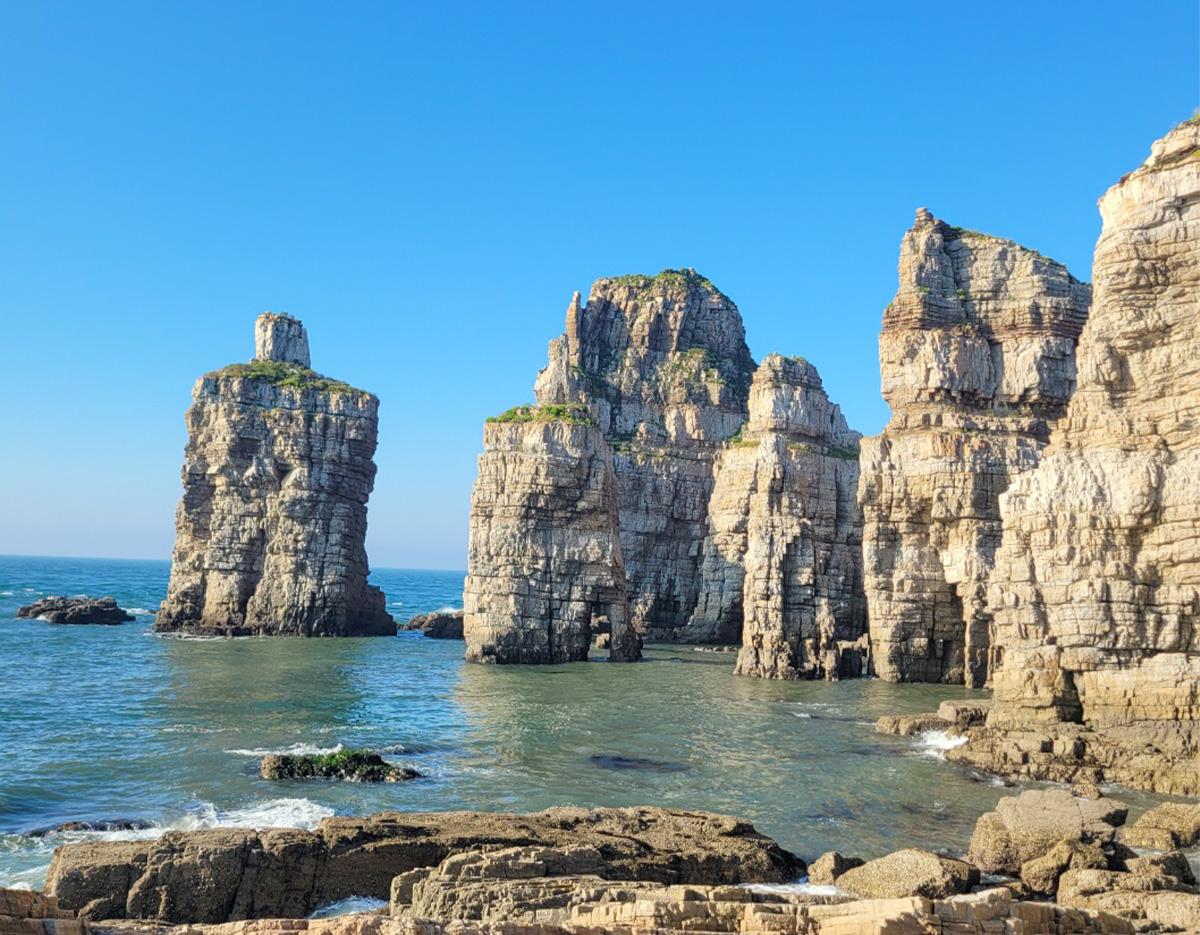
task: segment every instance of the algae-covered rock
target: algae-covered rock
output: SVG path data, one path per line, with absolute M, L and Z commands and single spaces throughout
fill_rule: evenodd
M 386 762 L 377 754 L 364 750 L 344 750 L 329 754 L 269 755 L 263 758 L 260 764 L 260 774 L 264 779 L 273 780 L 322 778 L 362 782 L 397 782 L 420 778 L 421 774 L 412 768 L 395 766 Z

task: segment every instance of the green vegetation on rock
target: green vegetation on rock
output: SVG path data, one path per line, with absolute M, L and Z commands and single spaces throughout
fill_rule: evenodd
M 520 423 L 560 421 L 571 424 L 596 425 L 595 421 L 587 407 L 582 404 L 571 404 L 536 406 L 529 403 L 513 407 L 498 415 L 485 419 L 489 423 Z
M 325 754 L 289 755 L 269 755 L 263 758 L 260 764 L 260 774 L 264 779 L 273 780 L 325 778 L 361 782 L 397 782 L 419 778 L 421 774 L 411 768 L 394 766 L 383 760 L 379 755 L 368 750 L 351 749 Z
M 219 377 L 229 377 L 253 380 L 268 383 L 274 386 L 299 389 L 312 389 L 335 393 L 361 393 L 365 392 L 344 382 L 326 377 L 314 371 L 289 362 L 270 360 L 255 360 L 249 363 L 238 363 L 229 365 L 208 375 Z
M 669 286 L 680 286 L 695 285 L 709 290 L 728 301 L 728 297 L 706 277 L 691 268 L 681 268 L 679 269 L 665 269 L 653 276 L 642 274 L 630 274 L 610 278 L 609 281 L 617 285 L 624 285 L 645 288 L 658 284 Z

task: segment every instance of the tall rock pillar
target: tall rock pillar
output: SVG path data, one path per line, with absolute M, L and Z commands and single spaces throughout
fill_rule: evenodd
M 375 396 L 308 370 L 308 340 L 302 324 L 291 317 L 266 313 L 256 322 L 256 359 L 250 363 L 232 365 L 199 378 L 193 390 L 193 402 L 186 415 L 188 430 L 183 472 L 184 494 L 176 514 L 176 538 L 168 593 L 155 621 L 157 631 L 223 635 L 250 634 L 320 636 L 390 635 L 396 632 L 381 591 L 367 583 L 368 565 L 364 545 L 367 501 L 374 482 L 378 400 Z

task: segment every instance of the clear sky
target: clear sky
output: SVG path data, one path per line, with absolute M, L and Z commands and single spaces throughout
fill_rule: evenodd
M 547 340 L 561 331 L 568 298 L 598 276 L 695 266 L 739 304 L 755 358 L 774 351 L 810 358 L 856 429 L 876 433 L 889 415 L 879 395 L 876 339 L 882 310 L 894 290 L 898 242 L 920 204 L 953 223 L 1013 238 L 1060 260 L 1088 280 L 1100 193 L 1146 157 L 1150 143 L 1200 104 L 1197 1 L 984 3 L 493 3 L 9 3 L 0 8 L 0 280 L 2 318 L 0 552 L 166 558 L 170 552 L 190 389 L 199 373 L 252 356 L 252 319 L 264 309 L 288 311 L 308 324 L 314 367 L 382 397 L 378 481 L 370 505 L 368 546 L 373 565 L 464 568 L 469 493 L 484 417 L 530 398 Z

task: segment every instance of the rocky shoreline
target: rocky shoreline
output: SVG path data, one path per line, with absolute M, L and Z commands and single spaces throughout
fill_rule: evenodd
M 525 815 L 478 813 L 384 813 L 364 818 L 326 818 L 315 831 L 222 829 L 169 833 L 153 841 L 75 843 L 57 848 L 44 894 L 0 890 L 0 932 L 214 935 L 303 931 L 368 935 L 374 933 L 494 932 L 509 935 L 588 935 L 599 932 L 928 933 L 1193 932 L 1200 917 L 1200 889 L 1182 848 L 1200 845 L 1200 805 L 1167 802 L 1126 825 L 1127 805 L 1091 790 L 1031 789 L 1001 800 L 994 811 L 981 815 L 966 854 L 954 856 L 909 847 L 869 861 L 827 852 L 809 866 L 740 819 L 722 815 L 646 807 L 611 809 L 558 808 Z M 319 907 L 356 897 L 386 901 L 386 908 L 323 919 L 309 918 Z

